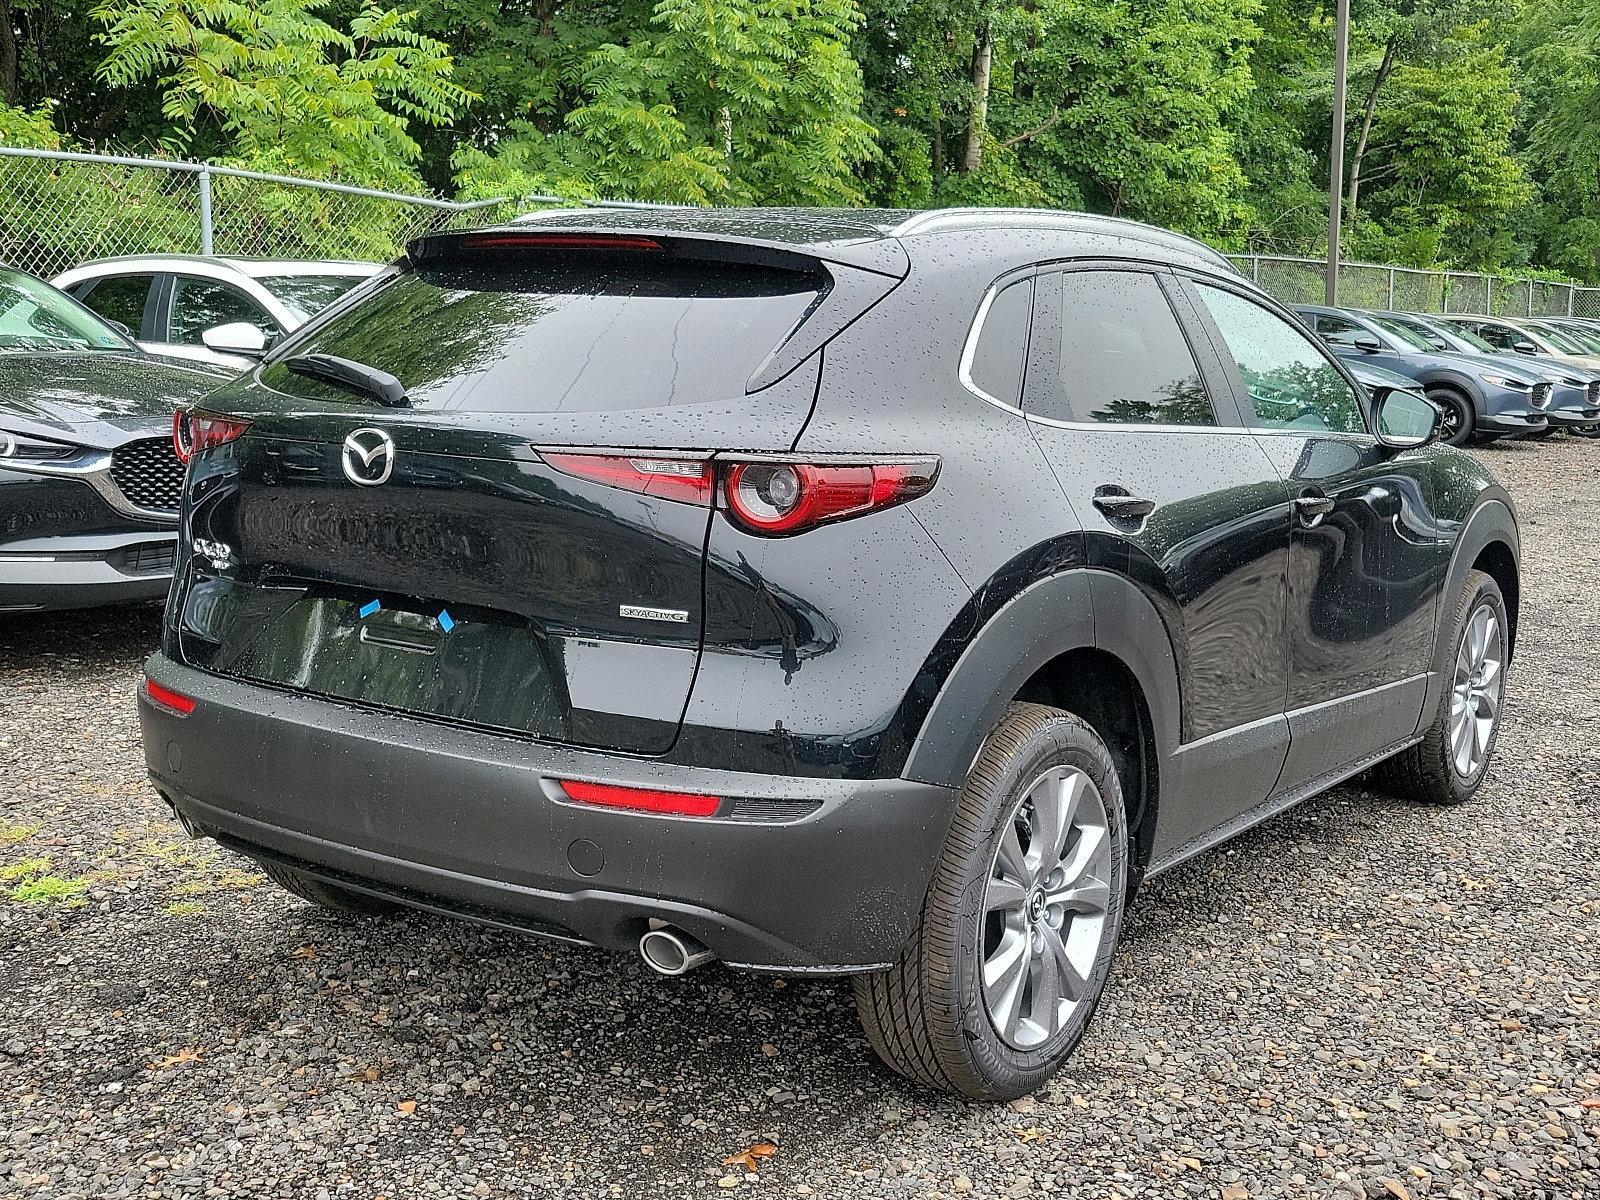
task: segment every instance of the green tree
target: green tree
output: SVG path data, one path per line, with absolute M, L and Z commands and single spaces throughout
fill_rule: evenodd
M 163 91 L 163 113 L 172 124 L 161 142 L 176 153 L 190 151 L 200 126 L 213 122 L 224 133 L 229 156 L 258 169 L 305 173 L 391 187 L 416 187 L 414 165 L 422 152 L 411 126 L 444 124 L 473 97 L 452 79 L 452 62 L 444 44 L 415 31 L 412 15 L 366 3 L 343 29 L 320 16 L 330 0 L 105 0 L 94 10 L 109 52 L 97 73 L 106 83 L 128 89 L 154 80 Z
M 849 204 L 862 202 L 856 168 L 875 153 L 872 129 L 861 116 L 862 76 L 848 49 L 860 19 L 854 0 L 720 0 L 715 5 L 684 0 L 659 0 L 647 27 L 626 41 L 596 46 L 567 72 L 574 101 L 558 122 L 535 115 L 511 122 L 507 135 L 489 147 L 467 146 L 457 152 L 455 163 L 461 187 L 470 195 L 553 193 L 576 195 L 611 195 L 692 203 Z

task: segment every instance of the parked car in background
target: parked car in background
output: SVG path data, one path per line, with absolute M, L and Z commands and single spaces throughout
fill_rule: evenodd
M 1538 370 L 1500 355 L 1483 355 L 1444 351 L 1406 325 L 1371 313 L 1312 305 L 1295 306 L 1295 311 L 1341 359 L 1364 361 L 1413 379 L 1444 412 L 1443 441 L 1459 446 L 1477 437 L 1521 436 L 1542 431 L 1549 425 L 1544 412 L 1551 400 L 1553 387 Z
M 392 276 L 285 340 L 176 424 L 189 454 L 183 564 L 138 701 L 151 781 L 189 829 L 252 857 L 288 891 L 335 910 L 381 914 L 406 905 L 639 955 L 674 976 L 711 960 L 776 974 L 852 974 L 867 1039 L 892 1067 L 926 1086 L 997 1100 L 1040 1088 L 1086 1032 L 1139 881 L 1372 766 L 1400 796 L 1453 805 L 1477 792 L 1492 757 L 1519 596 L 1517 519 L 1504 492 L 1472 457 L 1432 443 L 1440 412 L 1407 390 L 1362 390 L 1317 338 L 1209 246 L 1109 217 L 1017 211 L 697 210 L 568 211 L 414 242 Z
M 1439 318 L 1470 331 L 1500 350 L 1516 352 L 1526 357 L 1554 359 L 1592 370 L 1600 370 L 1600 354 L 1590 352 L 1580 343 L 1558 331 L 1540 327 L 1530 320 L 1476 315 L 1449 314 Z
M 1504 356 L 1511 363 L 1536 370 L 1553 384 L 1551 402 L 1545 411 L 1550 423 L 1547 428 L 1529 436 L 1541 437 L 1560 430 L 1590 436 L 1600 427 L 1600 372 L 1555 358 L 1536 358 L 1500 350 L 1465 328 L 1433 315 L 1404 312 L 1376 314 L 1409 327 L 1441 350 Z
M 24 273 L 0 267 L 0 612 L 83 607 L 112 602 L 160 599 L 167 593 L 172 573 L 183 468 L 175 453 L 171 436 L 174 408 L 208 392 L 230 374 L 210 365 L 156 359 L 65 294 Z
M 52 282 L 104 317 L 124 327 L 145 349 L 167 356 L 196 359 L 241 370 L 258 360 L 272 339 L 294 329 L 356 285 L 382 269 L 381 264 L 353 261 L 309 261 L 187 255 L 137 255 L 95 260 L 58 275 Z

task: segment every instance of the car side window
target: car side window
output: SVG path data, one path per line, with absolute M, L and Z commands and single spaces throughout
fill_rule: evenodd
M 1508 327 L 1484 323 L 1472 327 L 1478 335 L 1498 348 L 1508 350 L 1512 349 L 1518 339 Z
M 1063 272 L 1054 277 L 1059 289 L 1059 350 L 1055 375 L 1037 390 L 1029 383 L 1029 413 L 1066 422 L 1216 426 L 1217 419 L 1198 366 L 1167 297 L 1153 274 L 1106 269 Z
M 1344 318 L 1323 314 L 1316 314 L 1314 329 L 1326 341 L 1332 344 L 1353 346 L 1360 335 L 1372 336 L 1369 332 L 1357 324 Z
M 147 302 L 154 276 L 150 274 L 120 274 L 101 278 L 93 282 L 86 293 L 78 294 L 81 302 L 105 319 L 121 323 L 135 339 L 140 336 Z
M 276 322 L 243 292 L 225 283 L 197 277 L 179 275 L 174 277 L 170 311 L 168 341 L 179 344 L 202 345 L 203 332 L 221 325 L 242 322 L 258 327 L 269 339 L 281 332 Z
M 968 382 L 986 395 L 1013 408 L 1019 406 L 1032 312 L 1033 279 L 1027 278 L 1009 284 L 998 292 L 988 306 L 967 370 Z
M 1302 429 L 1321 432 L 1362 433 L 1367 431 L 1359 399 L 1349 383 L 1308 336 L 1267 308 L 1228 290 L 1198 283 L 1194 289 L 1215 322 L 1242 377 L 1252 411 L 1244 414 L 1252 427 Z

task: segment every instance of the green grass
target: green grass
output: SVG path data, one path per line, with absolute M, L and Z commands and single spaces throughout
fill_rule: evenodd
M 83 904 L 83 893 L 87 891 L 92 880 L 88 877 L 65 877 L 49 874 L 50 859 L 42 857 L 26 859 L 0 867 L 0 883 L 13 884 L 5 893 L 12 901 L 28 904 L 60 904 L 73 907 Z
M 30 837 L 39 830 L 41 824 L 35 823 L 26 825 L 6 825 L 0 824 L 0 846 L 7 846 L 14 845 Z

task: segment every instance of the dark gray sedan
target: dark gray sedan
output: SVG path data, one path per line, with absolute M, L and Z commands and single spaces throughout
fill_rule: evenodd
M 178 505 L 184 469 L 174 451 L 170 428 L 175 407 L 207 393 L 227 376 L 211 368 L 165 360 L 142 351 L 120 331 L 50 285 L 18 271 L 0 268 L 0 612 L 83 607 L 107 603 L 161 599 L 168 589 L 175 555 Z

